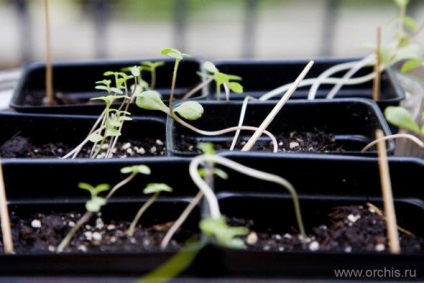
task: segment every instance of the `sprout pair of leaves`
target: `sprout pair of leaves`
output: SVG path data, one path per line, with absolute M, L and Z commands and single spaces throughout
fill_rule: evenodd
M 392 124 L 398 127 L 412 132 L 416 134 L 423 140 L 424 140 L 424 125 L 420 126 L 415 122 L 413 117 L 412 116 L 409 111 L 402 107 L 398 106 L 390 106 L 385 109 L 385 116 L 388 121 Z
M 219 100 L 221 86 L 224 85 L 228 87 L 228 89 L 236 93 L 243 93 L 243 88 L 241 84 L 236 81 L 242 81 L 242 78 L 238 76 L 234 75 L 226 74 L 222 72 L 220 72 L 217 68 L 212 62 L 208 61 L 204 62 L 203 67 L 207 72 L 212 73 L 204 75 L 206 74 L 199 73 L 200 76 L 204 76 L 207 78 L 213 78 L 214 81 L 215 79 L 216 85 L 216 90 L 217 100 Z
M 92 212 L 99 212 L 102 206 L 104 206 L 107 202 L 106 198 L 99 196 L 98 194 L 102 192 L 107 191 L 111 188 L 109 184 L 100 184 L 96 186 L 95 187 L 87 183 L 80 182 L 78 185 L 79 188 L 82 189 L 89 191 L 91 195 L 91 199 L 86 202 L 86 207 L 87 211 Z
M 142 109 L 153 110 L 158 110 L 172 116 L 174 112 L 178 113 L 184 118 L 188 120 L 196 120 L 200 118 L 203 114 L 204 110 L 200 103 L 193 101 L 187 101 L 182 103 L 177 107 L 173 109 L 172 114 L 168 107 L 162 101 L 160 93 L 156 91 L 148 90 L 150 91 L 145 91 L 136 95 L 136 105 Z

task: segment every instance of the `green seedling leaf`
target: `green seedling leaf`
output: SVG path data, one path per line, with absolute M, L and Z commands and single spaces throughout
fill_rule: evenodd
M 208 142 L 202 142 L 198 144 L 197 147 L 199 149 L 205 154 L 214 155 L 216 153 L 212 143 Z
M 121 135 L 120 131 L 117 130 L 113 128 L 109 128 L 111 129 L 106 129 L 105 134 L 108 137 L 116 137 Z
M 103 136 L 97 133 L 93 133 L 88 136 L 88 140 L 93 143 L 96 143 L 101 141 L 102 139 L 103 141 Z
M 150 175 L 151 173 L 151 171 L 149 167 L 145 165 L 132 165 L 134 166 L 129 166 L 121 168 L 120 172 L 124 174 L 135 173 L 140 173 L 146 175 Z
M 215 237 L 218 243 L 224 246 L 232 248 L 245 248 L 244 242 L 240 239 L 235 237 L 245 235 L 250 231 L 245 227 L 234 227 L 228 226 L 224 217 L 219 218 L 221 219 L 216 219 L 208 218 L 202 219 L 199 225 L 201 230 L 207 235 Z
M 103 206 L 107 203 L 106 199 L 99 197 L 95 196 L 90 200 L 86 202 L 86 207 L 87 211 L 94 212 L 94 213 L 100 211 L 102 206 Z
M 102 90 L 107 90 L 105 91 L 110 92 L 110 88 L 108 86 L 104 86 L 100 85 L 101 86 L 96 86 L 95 89 Z
M 236 75 L 232 75 L 228 74 L 227 75 L 229 79 L 229 81 L 241 81 L 242 79 L 242 77 Z
M 204 61 L 203 67 L 205 70 L 213 74 L 214 74 L 219 71 L 218 70 L 215 65 L 211 62 L 210 61 L 206 61 L 205 63 Z
M 87 183 L 82 182 L 78 184 L 78 187 L 81 189 L 87 190 L 91 193 L 92 197 L 94 197 L 98 195 L 101 192 L 109 190 L 110 188 L 109 184 L 100 184 L 95 187 Z
M 151 71 L 157 68 L 165 65 L 165 62 L 163 61 L 151 62 L 153 61 L 145 61 L 141 62 L 142 66 L 145 67 L 146 70 Z
M 173 190 L 171 187 L 166 184 L 162 183 L 149 183 L 143 191 L 144 194 L 151 194 L 161 192 L 172 192 Z
M 230 82 L 229 85 L 230 90 L 231 90 L 236 93 L 240 93 L 239 94 L 243 93 L 243 89 L 242 85 L 236 82 Z
M 178 60 L 182 60 L 184 56 L 184 54 L 179 51 L 179 50 L 171 48 L 166 48 L 161 51 L 161 54 L 169 56 Z
M 204 110 L 200 103 L 193 101 L 188 101 L 181 104 L 173 110 L 184 118 L 188 120 L 195 120 L 199 119 L 202 115 L 204 111 Z
M 140 68 L 141 69 L 139 66 L 132 66 L 134 67 L 130 67 L 129 70 L 134 77 L 139 77 L 141 72 Z
M 169 110 L 167 106 L 165 105 L 161 99 L 161 96 L 159 92 L 151 90 L 148 90 L 143 92 L 136 95 L 136 105 L 139 107 L 143 109 L 152 110 L 158 110 L 164 112 L 168 114 Z
M 217 83 L 217 84 L 221 85 L 225 83 L 228 83 L 229 81 L 228 75 L 220 72 L 217 72 L 213 75 L 215 76 L 215 80 Z
M 398 106 L 390 106 L 385 109 L 384 113 L 387 120 L 394 125 L 407 130 L 411 131 L 415 133 L 420 134 L 420 131 L 418 127 L 410 113 L 405 108 Z
M 415 69 L 421 65 L 421 60 L 414 59 L 406 62 L 402 65 L 401 70 L 402 73 L 406 73 L 411 71 Z
M 103 73 L 103 76 L 114 76 L 116 73 L 112 71 L 105 71 L 107 72 Z
M 203 73 L 199 71 L 195 73 L 197 74 L 197 75 L 203 78 L 209 78 L 213 76 L 214 75 L 208 74 Z
M 418 31 L 418 26 L 413 18 L 408 16 L 405 16 L 404 21 L 405 26 L 412 32 L 413 32 L 413 33 Z
M 110 90 L 115 93 L 118 94 L 123 94 L 123 91 L 119 88 L 115 87 L 111 87 Z
M 213 168 L 213 173 L 222 179 L 226 180 L 227 178 L 228 180 L 228 174 L 224 171 L 218 168 Z M 205 168 L 200 168 L 198 171 L 198 172 L 201 177 L 205 177 L 207 173 L 208 170 Z

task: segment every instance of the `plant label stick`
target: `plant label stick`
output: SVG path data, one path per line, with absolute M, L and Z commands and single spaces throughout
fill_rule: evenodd
M 4 180 L 2 167 L 1 160 L 0 161 L 0 214 L 2 234 L 3 239 L 4 251 L 7 254 L 14 253 L 13 243 L 12 238 L 10 227 L 9 212 L 8 213 L 7 200 L 5 190 Z
M 380 172 L 381 181 L 382 185 L 382 190 L 384 206 L 384 210 L 386 221 L 387 236 L 388 238 L 390 251 L 396 254 L 400 252 L 399 238 L 398 234 L 396 218 L 391 184 L 389 168 L 387 158 L 385 142 L 383 141 L 384 133 L 380 130 L 376 130 L 376 137 L 379 142 L 377 143 L 378 153 L 378 160 Z
M 249 140 L 241 150 L 242 151 L 249 151 L 258 139 L 263 133 L 278 113 L 294 92 L 300 83 L 304 78 L 311 68 L 315 61 L 310 61 L 295 81 L 284 95 L 275 106 L 252 136 Z

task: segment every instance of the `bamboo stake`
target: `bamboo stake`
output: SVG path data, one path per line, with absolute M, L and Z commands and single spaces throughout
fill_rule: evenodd
M 53 77 L 51 53 L 51 46 L 50 25 L 49 4 L 49 0 L 44 0 L 45 14 L 45 29 L 46 51 L 46 79 L 45 83 L 46 89 L 46 97 L 47 101 L 46 102 L 48 106 L 50 106 L 54 104 L 53 90 Z
M 380 141 L 377 143 L 378 155 L 378 160 L 380 172 L 380 176 L 382 185 L 382 191 L 387 233 L 388 240 L 391 253 L 397 254 L 400 253 L 399 237 L 397 228 L 397 224 L 392 191 L 389 168 L 388 163 L 385 142 L 381 139 L 385 136 L 381 130 L 376 130 L 376 138 Z
M 377 38 L 376 57 L 376 61 L 374 66 L 374 70 L 375 74 L 373 82 L 373 100 L 377 101 L 380 97 L 380 68 L 381 60 L 380 56 L 381 42 L 381 27 L 377 27 Z
M 3 241 L 4 251 L 6 254 L 10 254 L 14 253 L 13 241 L 12 240 L 12 235 L 10 227 L 10 222 L 6 195 L 5 188 L 4 179 L 1 160 L 0 161 L 0 212 L 1 226 Z
M 310 61 L 295 81 L 284 95 L 275 106 L 252 136 L 240 151 L 249 151 L 253 146 L 257 140 L 263 133 L 288 100 L 294 92 L 300 83 L 304 78 L 314 63 L 314 61 Z

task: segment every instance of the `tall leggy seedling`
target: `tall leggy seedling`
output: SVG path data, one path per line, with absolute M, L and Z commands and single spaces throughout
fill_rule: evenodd
M 299 231 L 303 238 L 306 239 L 306 235 L 303 223 L 298 196 L 293 186 L 285 179 L 279 176 L 254 169 L 243 165 L 223 157 L 215 155 L 209 155 L 205 154 L 193 158 L 190 164 L 189 169 L 190 176 L 198 187 L 204 194 L 210 209 L 210 217 L 203 219 L 200 225 L 204 232 L 215 237 L 217 241 L 224 245 L 228 245 L 238 247 L 243 247 L 242 243 L 234 239 L 234 237 L 248 231 L 242 229 L 236 228 L 236 230 L 226 230 L 227 226 L 225 218 L 221 214 L 217 198 L 210 186 L 202 179 L 198 172 L 198 167 L 204 162 L 213 162 L 227 167 L 246 175 L 256 178 L 276 183 L 288 190 L 293 200 Z

